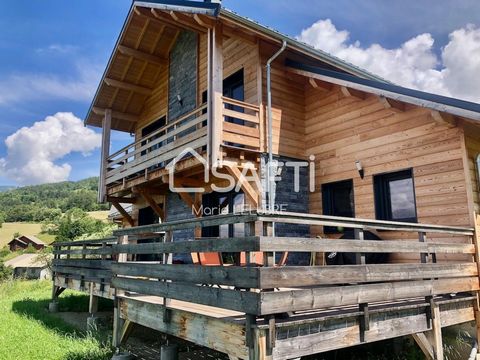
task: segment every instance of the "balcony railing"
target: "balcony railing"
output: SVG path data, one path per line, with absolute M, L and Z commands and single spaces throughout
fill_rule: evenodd
M 255 105 L 229 98 L 224 97 L 222 98 L 223 104 L 222 112 L 223 120 L 223 125 L 222 144 L 228 146 L 232 146 L 249 150 L 260 151 L 260 107 Z
M 206 104 L 173 121 L 156 131 L 144 137 L 114 153 L 108 159 L 108 167 L 106 175 L 106 186 L 131 176 L 143 174 L 146 171 L 164 167 L 167 164 L 184 150 L 186 146 L 190 147 L 200 153 L 204 152 L 208 142 L 207 129 L 207 106 Z

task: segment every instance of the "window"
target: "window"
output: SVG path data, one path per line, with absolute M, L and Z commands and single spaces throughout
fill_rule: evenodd
M 155 132 L 160 129 L 166 125 L 166 117 L 164 116 L 159 119 L 142 128 L 141 134 L 142 138 L 143 138 Z M 141 156 L 143 156 L 150 152 L 151 152 L 159 148 L 163 145 L 164 145 L 164 141 L 160 143 L 156 144 L 149 148 L 141 152 Z M 157 134 L 149 139 L 149 142 L 153 141 L 163 135 L 164 135 L 164 132 L 162 132 Z M 143 146 L 147 144 L 147 140 L 143 140 L 141 144 Z
M 352 180 L 346 180 L 337 182 L 325 184 L 322 185 L 322 196 L 323 214 L 326 215 L 349 217 L 354 217 L 354 205 L 353 182 Z M 335 227 L 325 226 L 323 231 L 326 233 L 342 232 Z
M 413 178 L 412 169 L 374 176 L 374 184 L 375 202 L 376 218 L 380 220 L 384 220 L 408 222 L 416 222 L 417 220 Z
M 233 191 L 228 193 L 218 193 L 214 192 L 203 195 L 202 201 L 204 213 L 204 216 L 232 213 L 242 211 L 244 206 L 245 200 L 243 192 L 235 192 Z M 218 226 L 204 227 L 202 230 L 202 237 L 226 237 L 243 236 L 244 226 L 243 224 L 225 224 Z

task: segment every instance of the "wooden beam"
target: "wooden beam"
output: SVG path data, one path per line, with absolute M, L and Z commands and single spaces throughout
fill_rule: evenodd
M 138 85 L 133 84 L 126 82 L 113 79 L 109 78 L 105 78 L 104 81 L 108 86 L 116 87 L 117 88 L 126 90 L 131 91 L 145 95 L 150 95 L 152 91 L 152 89 Z
M 393 99 L 387 98 L 383 96 L 378 96 L 380 102 L 384 105 L 385 109 L 388 109 L 395 110 L 398 112 L 403 112 L 406 110 L 405 107 L 405 103 L 403 103 L 399 101 Z
M 141 189 L 140 192 L 141 195 L 146 201 L 149 205 L 159 217 L 162 221 L 162 222 L 165 221 L 165 215 L 164 211 L 157 203 L 153 198 L 148 192 Z
M 309 84 L 314 88 L 323 91 L 328 92 L 332 90 L 333 89 L 333 85 L 323 81 L 317 80 L 313 78 L 309 78 Z
M 199 14 L 194 14 L 193 17 L 196 22 L 201 26 L 205 27 L 206 28 L 211 28 L 215 26 L 215 22 L 210 19 Z
M 110 109 L 105 109 L 103 121 L 102 126 L 102 137 L 101 160 L 101 164 L 99 185 L 98 192 L 98 200 L 101 204 L 105 202 L 106 190 L 106 177 L 108 169 L 108 159 L 110 152 L 110 145 L 111 127 L 112 113 Z
M 424 354 L 427 360 L 434 360 L 434 356 L 433 349 L 425 334 L 422 332 L 420 333 L 412 334 L 412 337 L 420 348 Z
M 169 12 L 165 12 L 157 10 L 152 8 L 150 11 L 153 16 L 160 21 L 179 28 L 190 30 L 190 31 L 195 30 L 199 32 L 206 32 L 207 30 L 203 27 L 196 24 L 195 22 L 179 13 Z
M 123 207 L 117 202 L 112 202 L 112 204 L 119 212 L 122 216 L 124 218 L 125 218 L 132 227 L 136 224 L 135 223 L 133 219 Z
M 208 110 L 209 118 L 209 136 L 211 143 L 210 149 L 211 159 L 211 165 L 215 164 L 220 158 L 220 146 L 222 138 L 223 128 L 223 103 L 222 99 L 223 93 L 223 29 L 220 23 L 214 28 L 209 30 L 209 63 L 211 67 L 210 73 L 208 93 L 210 97 L 209 101 L 210 103 Z
M 119 45 L 117 48 L 119 52 L 125 55 L 133 57 L 159 66 L 163 66 L 167 63 L 166 59 L 163 59 L 155 55 L 134 49 L 123 45 Z
M 112 118 L 120 120 L 134 123 L 138 122 L 139 118 L 138 116 L 126 113 L 114 111 L 113 112 L 112 110 L 111 115 Z M 98 115 L 104 116 L 105 114 L 105 108 L 96 107 L 92 107 L 92 112 Z
M 119 197 L 107 196 L 107 202 L 127 203 L 131 204 L 135 204 L 137 201 L 137 199 L 135 198 Z
M 229 38 L 233 38 L 241 40 L 241 41 L 249 43 L 251 45 L 258 45 L 257 41 L 257 37 L 253 35 L 245 33 L 242 29 L 229 27 L 224 25 L 223 31 L 225 36 Z
M 431 114 L 431 115 L 434 121 L 441 125 L 447 125 L 448 127 L 452 127 L 456 126 L 456 121 L 454 116 L 450 114 L 433 110 L 432 109 Z
M 251 202 L 251 204 L 254 208 L 258 207 L 258 201 L 259 195 L 257 192 L 249 182 L 245 179 L 243 175 L 240 171 L 236 166 L 226 166 L 227 171 L 235 178 L 237 182 L 241 184 L 241 187 L 244 192 L 247 196 Z

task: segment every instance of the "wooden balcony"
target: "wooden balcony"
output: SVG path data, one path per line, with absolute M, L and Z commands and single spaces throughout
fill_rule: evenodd
M 421 342 L 427 338 L 434 339 L 435 344 L 423 343 L 424 347 L 441 359 L 441 328 L 474 320 L 479 292 L 477 233 L 472 228 L 404 223 L 292 213 L 242 213 L 183 220 L 118 230 L 115 234 L 118 238 L 117 244 L 77 242 L 55 244 L 54 275 L 54 295 L 61 287 L 88 290 L 99 296 L 111 297 L 113 287 L 119 304 L 115 332 L 117 346 L 123 340 L 126 324 L 137 323 L 214 349 L 241 359 L 289 359 L 370 342 L 408 335 Z M 343 239 L 275 237 L 267 235 L 273 223 L 308 226 L 336 226 L 356 230 L 354 239 Z M 299 252 L 338 253 L 356 253 L 356 263 L 352 265 L 279 266 L 275 254 L 280 252 L 285 255 Z M 221 225 L 244 224 L 244 236 L 232 238 L 203 238 L 192 241 L 170 242 L 175 231 Z M 232 264 L 172 264 L 172 254 L 224 253 L 234 254 Z M 368 264 L 365 255 L 373 253 L 413 253 L 418 255 L 417 262 Z M 364 231 L 388 230 L 397 233 L 397 240 L 382 241 L 364 240 Z M 157 254 L 158 261 L 136 261 L 140 254 Z M 444 254 L 455 256 L 455 260 L 436 261 Z M 153 243 L 137 244 L 135 240 L 152 238 Z M 417 237 L 418 241 L 407 241 L 409 232 Z M 435 240 L 441 234 L 442 241 Z
M 261 120 L 259 106 L 228 98 L 222 96 L 221 127 L 221 132 L 217 134 L 209 127 L 208 105 L 205 104 L 172 121 L 149 135 L 139 138 L 134 142 L 108 156 L 106 162 L 105 178 L 103 182 L 107 195 L 109 188 L 124 189 L 129 181 L 135 179 L 135 184 L 150 181 L 166 174 L 166 166 L 187 148 L 194 150 L 207 161 L 211 161 L 209 154 L 209 149 L 216 144 L 219 148 L 216 153 L 237 151 L 258 153 L 261 148 L 261 138 L 260 134 Z M 190 158 L 188 154 L 179 161 Z M 159 176 L 149 176 L 153 173 Z

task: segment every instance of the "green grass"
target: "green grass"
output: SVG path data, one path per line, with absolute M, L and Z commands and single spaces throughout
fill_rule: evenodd
M 18 280 L 0 283 L 0 359 L 17 359 L 28 360 L 32 359 L 57 360 L 96 360 L 111 359 L 111 350 L 99 340 L 100 336 L 94 337 L 90 334 L 85 334 L 69 325 L 62 320 L 47 311 L 47 307 L 50 300 L 51 288 L 51 281 L 23 281 Z M 88 297 L 71 291 L 60 296 L 60 309 L 71 311 L 85 311 L 88 301 Z

